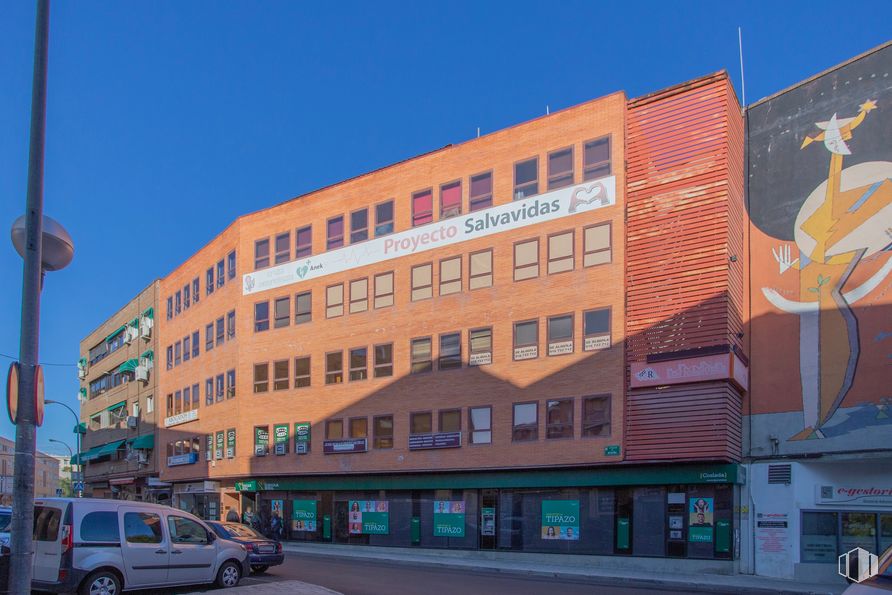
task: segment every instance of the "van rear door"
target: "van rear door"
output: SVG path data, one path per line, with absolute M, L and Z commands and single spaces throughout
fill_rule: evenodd
M 35 501 L 34 512 L 33 539 L 34 545 L 33 580 L 55 583 L 58 579 L 62 558 L 62 540 L 70 536 L 63 535 L 63 521 L 68 503 L 43 503 Z M 70 527 L 66 527 L 65 531 L 70 531 Z
M 118 512 L 122 530 L 122 555 L 126 574 L 125 583 L 129 588 L 144 588 L 168 583 L 169 543 L 160 513 L 153 509 L 134 506 L 122 506 Z

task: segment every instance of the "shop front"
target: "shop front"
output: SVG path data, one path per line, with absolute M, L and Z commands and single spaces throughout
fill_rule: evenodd
M 188 512 L 206 520 L 220 520 L 220 482 L 214 481 L 202 481 L 186 483 L 174 484 L 172 506 Z
M 501 550 L 548 553 L 689 558 L 733 561 L 736 557 L 738 523 L 734 516 L 742 476 L 737 465 L 689 466 L 441 474 L 437 475 L 325 476 L 298 478 L 254 479 L 236 482 L 243 514 L 249 510 L 249 522 L 268 535 L 292 540 L 380 546 Z

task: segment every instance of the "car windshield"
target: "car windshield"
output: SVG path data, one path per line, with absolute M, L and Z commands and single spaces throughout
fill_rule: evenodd
M 250 538 L 263 538 L 263 536 L 255 531 L 251 528 L 245 525 L 232 523 L 234 524 L 228 524 L 222 525 L 230 535 L 237 537 Z
M 4 532 L 9 530 L 9 526 L 11 521 L 11 512 L 0 512 L 0 532 Z

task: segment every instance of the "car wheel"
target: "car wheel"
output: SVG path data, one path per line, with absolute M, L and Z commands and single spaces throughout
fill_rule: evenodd
M 251 565 L 251 570 L 255 573 L 259 574 L 263 573 L 267 571 L 269 567 L 269 565 Z
M 233 587 L 237 586 L 241 578 L 241 569 L 240 565 L 232 561 L 227 561 L 219 569 L 216 580 L 216 585 L 222 588 Z
M 79 595 L 118 595 L 121 591 L 121 582 L 117 575 L 109 571 L 100 571 L 90 575 L 81 585 L 79 591 Z

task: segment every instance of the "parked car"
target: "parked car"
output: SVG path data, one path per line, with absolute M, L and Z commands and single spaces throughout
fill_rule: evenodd
M 248 552 L 248 559 L 251 570 L 256 573 L 264 573 L 270 566 L 281 565 L 284 560 L 284 553 L 281 543 L 267 538 L 247 525 L 233 522 L 209 522 L 207 523 L 220 538 L 234 541 L 244 546 Z
M 10 507 L 0 506 L 0 546 L 9 546 L 10 540 L 10 529 L 12 510 Z
M 232 541 L 220 539 L 203 521 L 188 513 L 163 505 L 104 499 L 47 498 L 35 500 L 33 588 L 40 591 L 63 592 L 76 591 L 84 595 L 93 594 L 116 595 L 124 590 L 166 587 L 214 582 L 221 587 L 234 587 L 248 571 L 246 547 Z

